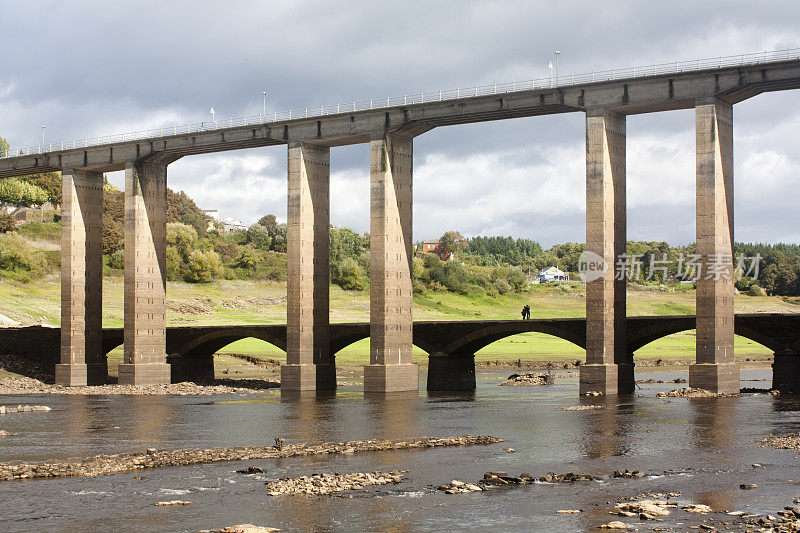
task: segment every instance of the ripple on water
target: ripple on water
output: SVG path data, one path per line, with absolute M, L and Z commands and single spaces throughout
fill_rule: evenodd
M 184 495 L 189 493 L 192 491 L 189 489 L 178 489 L 160 488 L 159 493 L 170 495 Z

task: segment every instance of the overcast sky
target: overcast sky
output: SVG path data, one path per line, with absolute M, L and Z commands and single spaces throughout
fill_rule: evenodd
M 460 1 L 349 2 L 311 1 L 76 1 L 72 2 L 0 0 L 0 133 L 13 147 L 39 144 L 44 121 L 47 143 L 207 120 L 213 105 L 217 119 L 260 114 L 263 90 L 268 90 L 267 113 L 316 105 L 547 76 L 553 50 L 560 50 L 560 74 L 800 47 L 800 5 L 797 1 L 773 2 L 734 1 L 606 2 Z M 585 241 L 585 189 L 584 116 L 578 113 L 434 129 L 414 140 L 414 240 L 434 238 L 451 229 L 467 235 L 507 235 L 532 238 L 544 244 Z M 800 242 L 797 183 L 800 179 L 800 91 L 759 95 L 734 107 L 736 240 Z M 675 244 L 694 242 L 694 114 L 689 110 L 628 117 L 628 237 L 637 240 L 666 240 Z M 286 220 L 286 146 L 187 157 L 169 166 L 169 187 L 187 192 L 204 208 L 251 223 L 267 212 Z M 332 224 L 369 231 L 368 144 L 332 149 Z M 117 172 L 109 178 L 120 186 L 123 178 Z

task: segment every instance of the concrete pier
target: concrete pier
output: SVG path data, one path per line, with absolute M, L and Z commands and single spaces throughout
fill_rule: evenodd
M 733 112 L 731 104 L 715 98 L 697 100 L 695 109 L 696 131 L 696 234 L 699 275 L 696 294 L 697 323 L 696 364 L 690 366 L 689 386 L 724 393 L 739 392 L 739 367 L 734 358 L 733 224 Z
M 106 383 L 107 379 L 107 364 L 102 348 L 102 223 L 103 178 L 102 173 L 65 169 L 62 173 L 61 298 L 61 350 L 60 361 L 55 370 L 55 384 L 67 386 L 82 386 Z
M 124 283 L 124 363 L 119 365 L 119 383 L 133 385 L 170 384 L 170 368 L 166 361 L 166 305 L 166 187 L 167 165 L 152 163 L 128 163 L 125 169 L 125 225 L 124 246 L 125 260 Z
M 369 392 L 385 392 L 418 390 L 418 368 L 412 361 L 412 287 L 411 272 L 412 250 L 412 186 L 413 138 L 387 132 L 370 140 L 371 221 L 370 228 L 370 344 L 370 364 L 364 368 L 364 391 Z
M 604 109 L 587 110 L 586 121 L 586 225 L 587 251 L 596 254 L 605 264 L 605 271 L 600 276 L 586 283 L 586 363 L 580 367 L 580 393 L 599 392 L 606 394 L 629 393 L 634 389 L 633 368 L 626 349 L 626 278 L 617 268 L 618 259 L 625 254 L 626 234 L 626 120 L 624 115 L 612 113 Z
M 328 390 L 336 388 L 335 366 L 329 350 L 329 302 L 330 148 L 306 143 L 291 143 L 288 148 L 287 301 L 287 364 L 281 367 L 282 390 Z

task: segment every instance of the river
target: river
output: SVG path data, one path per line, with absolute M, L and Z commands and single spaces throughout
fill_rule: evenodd
M 644 383 L 633 397 L 579 399 L 576 377 L 557 379 L 554 385 L 542 387 L 498 387 L 500 373 L 479 373 L 475 394 L 407 393 L 367 398 L 356 386 L 344 386 L 331 396 L 283 395 L 276 389 L 262 394 L 191 397 L 161 396 L 4 396 L 0 404 L 50 404 L 52 412 L 4 415 L 0 420 L 1 428 L 19 435 L 0 439 L 0 461 L 44 460 L 136 451 L 151 447 L 160 449 L 272 444 L 276 435 L 289 443 L 480 434 L 500 436 L 508 442 L 495 445 L 225 463 L 158 469 L 102 477 L 0 482 L 0 531 L 190 531 L 246 523 L 300 531 L 563 531 L 590 530 L 612 519 L 607 510 L 620 499 L 650 492 L 680 492 L 679 502 L 702 503 L 718 510 L 774 513 L 800 494 L 800 463 L 795 452 L 758 447 L 757 440 L 765 434 L 800 430 L 800 397 L 764 395 L 714 399 L 657 399 L 654 393 L 684 385 Z M 264 480 L 323 472 L 358 472 L 408 469 L 407 481 L 342 498 L 302 496 L 269 497 L 264 490 Z M 567 484 L 538 484 L 451 496 L 435 488 L 454 479 L 475 483 L 488 469 L 541 476 L 549 471 L 603 475 L 602 481 Z M 769 370 L 742 371 L 743 386 L 768 387 L 772 376 Z M 647 472 L 645 479 L 609 479 L 610 472 L 627 468 Z M 603 403 L 603 409 L 564 412 L 564 406 Z M 175 499 L 192 501 L 189 506 L 155 507 L 154 502 Z M 266 474 L 242 475 L 234 471 L 250 465 L 263 467 Z M 646 373 L 638 378 L 670 379 L 686 373 Z M 582 514 L 556 514 L 558 509 L 582 509 Z M 740 483 L 757 483 L 757 490 L 740 490 Z

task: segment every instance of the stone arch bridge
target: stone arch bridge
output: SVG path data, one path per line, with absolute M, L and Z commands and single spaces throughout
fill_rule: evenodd
M 469 390 L 475 388 L 474 353 L 499 339 L 525 332 L 537 332 L 561 338 L 586 349 L 586 324 L 585 317 L 523 320 L 421 321 L 413 322 L 413 344 L 429 353 L 428 390 Z M 213 379 L 213 355 L 224 346 L 241 339 L 254 338 L 270 343 L 283 350 L 287 348 L 287 329 L 285 324 L 270 325 L 187 326 L 167 328 L 166 343 L 173 381 Z M 767 347 L 775 353 L 773 381 L 775 387 L 787 391 L 800 391 L 800 314 L 759 314 L 736 314 L 734 325 L 735 333 Z M 56 328 L 27 327 L 0 329 L 1 351 L 39 360 L 43 365 L 56 364 L 59 352 L 60 330 Z M 696 328 L 696 317 L 692 315 L 627 317 L 626 362 L 633 363 L 634 352 L 651 342 L 672 334 Z M 349 345 L 370 336 L 370 323 L 342 323 L 329 325 L 329 353 L 334 354 Z M 102 350 L 104 354 L 123 344 L 123 328 L 105 328 L 102 337 Z

